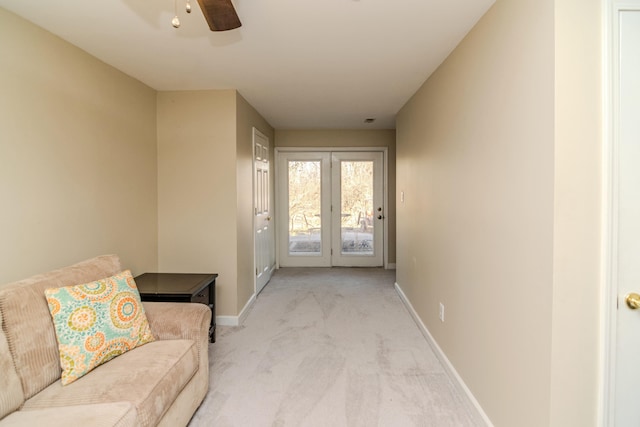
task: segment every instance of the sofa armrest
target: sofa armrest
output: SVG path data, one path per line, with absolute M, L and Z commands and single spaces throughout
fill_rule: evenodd
M 171 406 L 163 416 L 158 426 L 165 426 L 186 425 L 193 414 L 206 395 L 209 385 L 209 329 L 211 322 L 212 311 L 207 305 L 199 303 L 173 302 L 150 302 L 144 301 L 143 305 L 152 332 L 155 338 L 159 340 L 185 339 L 194 341 L 198 352 L 198 370 L 191 379 Z M 185 408 L 193 408 L 185 420 L 184 418 Z
M 159 340 L 186 339 L 194 341 L 198 351 L 199 363 L 198 376 L 206 393 L 209 382 L 209 330 L 212 312 L 208 306 L 200 303 L 158 302 L 145 302 L 143 304 L 151 330 L 155 338 Z
M 208 334 L 211 318 L 211 310 L 206 305 L 197 303 L 155 302 L 145 302 L 143 304 L 147 318 L 149 322 L 151 330 L 155 338 L 160 340 L 179 339 L 188 339 L 196 341 L 197 343 L 201 341 L 208 342 Z

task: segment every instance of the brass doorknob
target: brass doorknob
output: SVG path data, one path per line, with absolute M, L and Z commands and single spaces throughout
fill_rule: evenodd
M 271 216 L 269 216 L 265 219 L 268 221 L 272 220 L 271 219 Z
M 630 293 L 625 296 L 625 301 L 627 305 L 630 309 L 635 309 L 633 310 L 640 308 L 640 295 L 636 293 Z

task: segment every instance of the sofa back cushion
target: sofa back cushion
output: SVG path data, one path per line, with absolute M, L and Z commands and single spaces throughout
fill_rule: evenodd
M 24 401 L 24 396 L 21 383 L 17 373 L 9 350 L 8 343 L 2 329 L 2 316 L 0 312 L 0 419 L 19 408 Z
M 3 327 L 16 371 L 20 379 L 25 399 L 28 399 L 60 378 L 61 371 L 58 347 L 53 324 L 44 293 L 44 289 L 86 283 L 117 274 L 121 269 L 119 258 L 115 255 L 104 255 L 67 267 L 31 277 L 0 288 L 0 314 L 3 318 Z

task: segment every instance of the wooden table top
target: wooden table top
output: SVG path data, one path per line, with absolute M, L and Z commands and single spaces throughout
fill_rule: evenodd
M 139 291 L 142 294 L 186 294 L 193 295 L 203 289 L 216 279 L 218 274 L 209 273 L 207 274 L 181 273 L 145 273 L 134 278 Z

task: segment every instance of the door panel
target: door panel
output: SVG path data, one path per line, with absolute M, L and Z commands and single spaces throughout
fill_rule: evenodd
M 328 153 L 283 153 L 279 159 L 279 191 L 281 196 L 279 228 L 280 266 L 330 266 L 330 224 L 328 220 L 330 213 L 330 158 Z
M 630 310 L 625 301 L 626 295 L 632 292 L 640 294 L 640 167 L 640 78 L 640 10 L 626 10 L 619 13 L 619 47 L 618 51 L 619 85 L 616 91 L 619 110 L 617 122 L 618 142 L 615 152 L 617 172 L 614 165 L 614 180 L 617 184 L 617 206 L 613 208 L 617 213 L 617 225 L 614 233 L 617 237 L 617 263 L 614 267 L 618 293 L 616 327 L 617 342 L 615 364 L 615 427 L 637 426 L 640 419 L 640 405 L 638 405 L 638 386 L 640 379 L 640 309 Z
M 272 215 L 270 183 L 270 173 L 269 142 L 267 137 L 254 128 L 253 130 L 254 156 L 254 227 L 255 231 L 254 244 L 254 258 L 256 278 L 255 289 L 257 295 L 269 281 L 275 267 L 275 250 Z
M 383 205 L 382 152 L 337 152 L 332 154 L 332 185 L 333 209 L 332 213 L 333 237 L 332 265 L 339 266 L 383 266 L 383 228 L 384 214 Z

